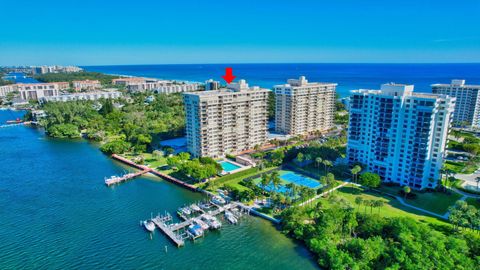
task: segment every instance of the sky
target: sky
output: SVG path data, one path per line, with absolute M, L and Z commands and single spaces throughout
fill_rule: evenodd
M 400 1 L 382 0 L 251 0 L 233 1 L 183 0 L 126 1 L 122 0 L 42 1 L 24 0 L 20 2 L 0 0 L 0 65 L 36 65 L 49 64 L 72 65 L 168 64 L 201 63 L 349 63 L 423 63 L 480 62 L 480 0 L 475 0 L 404 0 Z

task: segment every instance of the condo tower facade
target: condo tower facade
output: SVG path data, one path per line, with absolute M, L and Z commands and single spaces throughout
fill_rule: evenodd
M 256 87 L 249 87 L 245 80 L 241 80 L 237 83 L 230 83 L 226 89 L 186 93 L 184 93 L 184 100 L 186 115 L 186 123 L 187 145 L 188 151 L 195 157 L 205 156 L 214 157 L 222 157 L 228 154 L 237 154 L 243 151 L 253 148 L 266 142 L 267 138 L 267 123 L 268 117 L 267 108 L 268 96 L 269 90 Z
M 298 79 L 289 79 L 286 84 L 274 86 L 276 104 L 275 111 L 275 132 L 292 135 L 303 135 L 317 131 L 324 132 L 329 130 L 333 127 L 335 99 L 335 92 L 337 84 L 333 83 L 309 83 L 303 75 Z
M 442 166 L 447 139 L 455 103 L 455 98 L 444 95 L 419 93 L 413 93 L 414 85 L 388 84 L 383 84 L 380 90 L 353 90 L 350 99 L 350 118 L 348 134 L 347 157 L 350 167 L 360 162 L 369 171 L 376 173 L 386 182 L 392 182 L 409 186 L 414 189 L 435 188 L 439 179 L 439 173 Z
M 442 94 L 448 95 L 456 98 L 455 112 L 453 118 L 454 124 L 460 125 L 461 124 L 466 124 L 474 128 L 480 128 L 480 97 L 479 93 L 480 89 L 480 85 L 469 85 L 465 84 L 465 80 L 452 80 L 450 84 L 435 84 L 431 85 L 433 93 Z

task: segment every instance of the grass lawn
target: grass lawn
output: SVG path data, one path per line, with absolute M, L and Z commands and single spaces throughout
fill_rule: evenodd
M 478 209 L 480 209 L 480 203 L 479 199 L 471 198 L 467 198 L 465 201 L 469 204 L 474 206 Z
M 209 188 L 208 189 L 212 191 L 216 190 L 219 187 L 225 184 L 225 185 L 229 185 L 233 187 L 235 187 L 242 191 L 247 189 L 249 189 L 239 183 L 245 178 L 249 177 L 265 172 L 275 169 L 277 167 L 269 167 L 271 168 L 266 168 L 262 170 L 258 170 L 258 168 L 250 168 L 246 170 L 231 174 L 228 174 L 220 177 L 212 181 L 214 182 L 213 187 Z
M 437 224 L 447 224 L 447 222 L 443 220 L 423 213 L 414 209 L 402 205 L 397 200 L 378 193 L 367 191 L 363 188 L 352 185 L 347 185 L 347 186 L 340 188 L 334 192 L 332 196 L 339 196 L 348 200 L 357 211 L 369 213 L 371 212 L 370 206 L 365 209 L 364 205 L 359 206 L 355 204 L 355 198 L 360 197 L 364 200 L 381 200 L 384 202 L 384 206 L 380 208 L 373 208 L 373 213 L 377 213 L 381 216 L 388 217 L 410 217 L 421 222 L 427 222 Z M 328 198 L 320 198 L 319 201 L 321 201 L 324 206 L 328 206 L 329 204 Z
M 144 160 L 144 165 L 146 165 L 152 168 L 157 168 L 159 167 L 167 164 L 166 159 L 165 157 L 155 157 L 150 153 L 132 154 L 134 153 L 126 153 L 122 155 L 130 159 L 140 156 L 140 155 L 143 156 Z
M 405 200 L 407 203 L 417 207 L 419 207 L 432 212 L 443 215 L 448 211 L 448 207 L 452 206 L 458 200 L 462 197 L 462 196 L 454 192 L 448 194 L 441 192 L 427 192 L 423 193 L 412 191 L 418 196 L 414 199 L 409 199 Z M 400 196 L 398 192 L 403 188 L 395 186 L 388 186 L 382 185 L 379 190 L 396 196 Z
M 476 164 L 461 162 L 446 161 L 444 166 L 446 167 L 444 168 L 451 170 L 456 173 L 469 174 L 474 173 L 478 168 L 478 166 Z

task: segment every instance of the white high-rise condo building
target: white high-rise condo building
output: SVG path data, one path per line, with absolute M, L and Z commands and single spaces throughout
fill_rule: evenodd
M 299 135 L 306 134 L 317 131 L 324 132 L 330 130 L 333 126 L 335 103 L 335 91 L 337 84 L 333 83 L 323 83 L 315 82 L 309 83 L 303 75 L 298 79 L 288 79 L 287 84 L 274 86 L 276 104 L 275 125 L 276 132 L 293 135 Z
M 392 84 L 383 84 L 380 90 L 353 90 L 350 99 L 350 118 L 348 134 L 347 156 L 350 167 L 360 162 L 367 171 L 379 174 L 383 181 L 397 183 L 403 186 L 407 185 L 414 189 L 435 188 L 439 179 L 439 172 L 442 167 L 445 149 L 455 103 L 455 98 L 444 95 L 420 93 L 413 93 L 414 85 Z
M 188 151 L 194 156 L 222 157 L 228 154 L 237 154 L 243 151 L 253 148 L 266 142 L 267 138 L 267 103 L 269 90 L 256 87 L 249 87 L 243 79 L 236 83 L 230 83 L 225 89 L 187 93 L 184 93 L 184 101 L 186 113 L 186 125 L 187 143 Z
M 450 84 L 435 84 L 431 85 L 433 93 L 443 94 L 451 96 L 456 98 L 456 102 L 454 114 L 453 118 L 454 124 L 458 124 L 457 125 L 465 123 L 470 126 L 476 128 L 480 128 L 480 97 L 479 93 L 480 89 L 480 85 L 466 85 L 464 80 L 452 80 Z

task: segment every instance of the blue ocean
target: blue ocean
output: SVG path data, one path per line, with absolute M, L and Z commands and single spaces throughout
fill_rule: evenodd
M 332 82 L 338 83 L 337 92 L 343 97 L 348 95 L 350 90 L 362 88 L 378 89 L 381 84 L 390 82 L 414 84 L 417 92 L 431 92 L 430 85 L 434 83 L 448 83 L 453 79 L 464 79 L 470 84 L 480 84 L 480 63 L 474 64 L 218 64 L 140 65 L 94 66 L 84 66 L 86 70 L 106 73 L 157 78 L 202 82 L 211 78 L 216 80 L 223 81 L 221 77 L 225 72 L 225 67 L 232 67 L 234 75 L 239 79 L 245 79 L 251 85 L 256 85 L 271 89 L 273 85 L 285 83 L 288 78 L 297 78 L 302 75 L 306 76 L 309 81 Z

